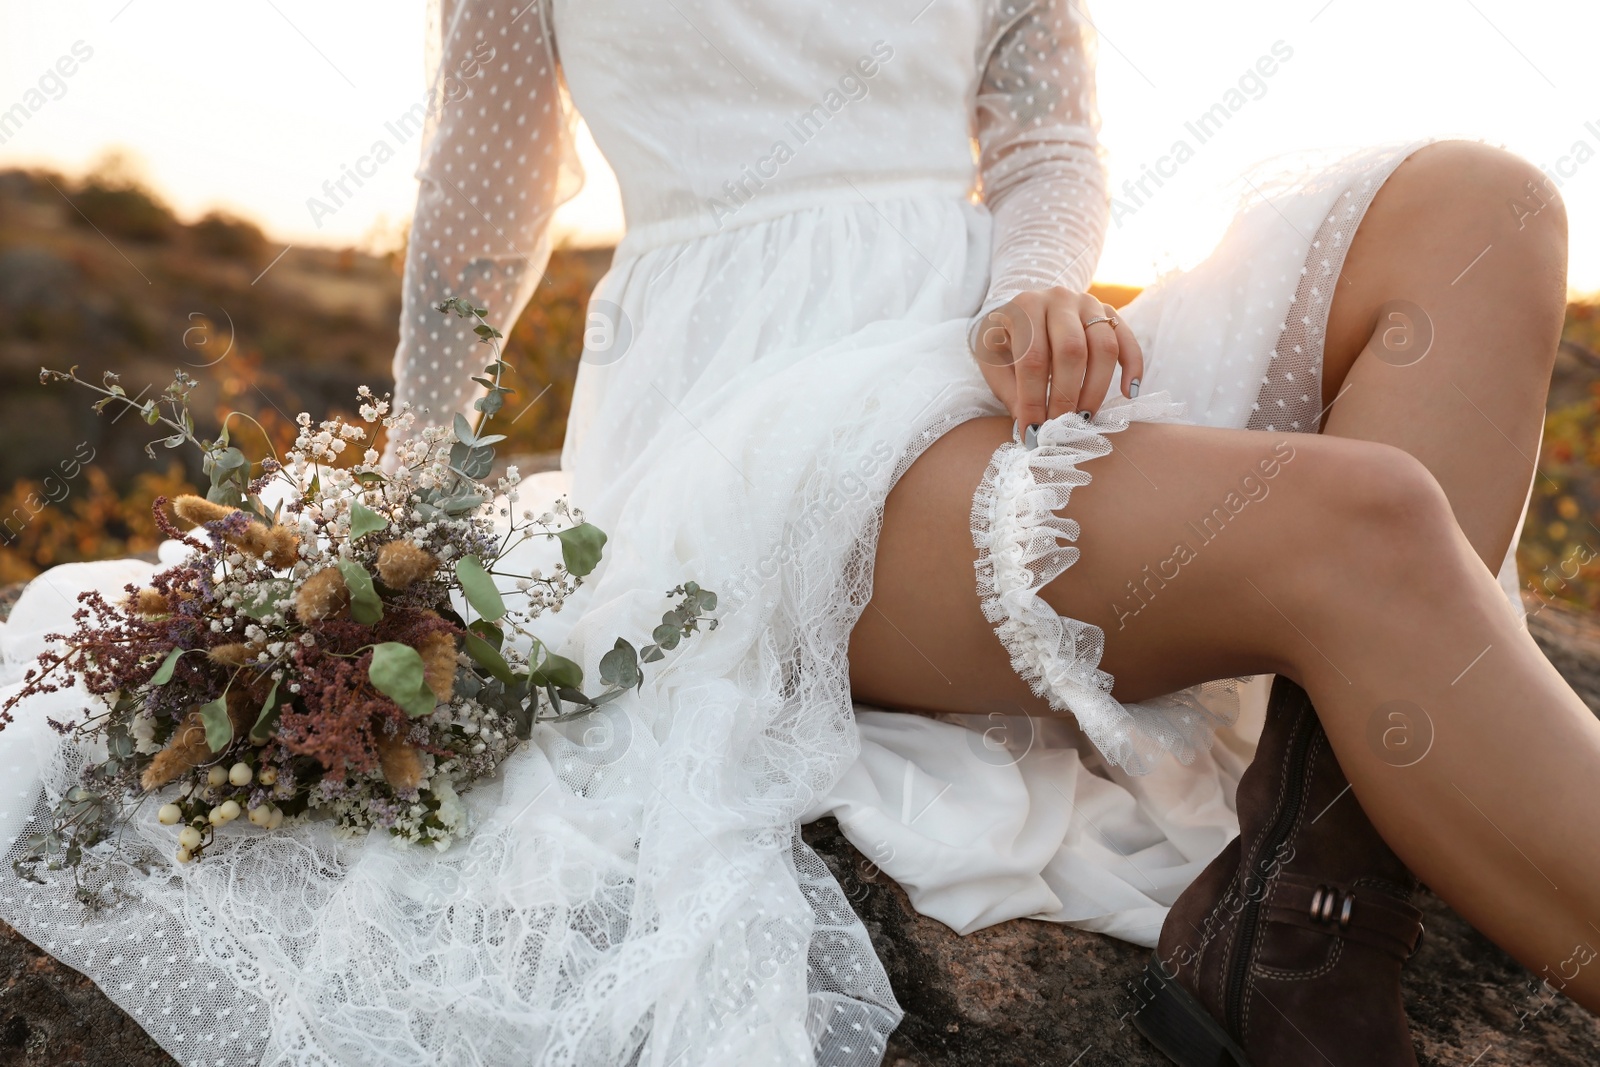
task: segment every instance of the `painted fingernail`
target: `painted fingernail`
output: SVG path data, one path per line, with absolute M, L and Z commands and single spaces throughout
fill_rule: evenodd
M 1079 416 L 1087 420 L 1087 419 L 1091 418 L 1091 412 L 1086 409 L 1078 412 Z
M 1129 398 L 1135 398 L 1138 396 L 1140 387 L 1140 378 L 1133 378 L 1129 384 Z
M 1037 436 L 1040 426 L 1039 424 L 1029 424 L 1026 428 L 1024 435 L 1024 447 L 1028 450 L 1034 450 L 1037 446 Z

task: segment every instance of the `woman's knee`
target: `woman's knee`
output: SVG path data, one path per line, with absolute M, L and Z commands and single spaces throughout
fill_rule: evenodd
M 1554 182 L 1529 161 L 1509 151 L 1479 142 L 1455 140 L 1436 143 L 1417 150 L 1389 181 L 1410 186 L 1421 210 L 1413 217 L 1424 218 L 1440 211 L 1459 223 L 1465 214 L 1490 213 L 1514 232 L 1529 232 L 1545 240 L 1544 252 L 1559 249 L 1564 261 L 1567 233 L 1566 208 Z
M 1441 560 L 1459 554 L 1462 536 L 1443 488 L 1420 460 L 1400 448 L 1376 442 L 1324 439 L 1320 443 L 1336 443 L 1336 447 L 1317 449 L 1300 469 L 1305 478 L 1316 481 L 1312 495 L 1316 502 L 1304 525 L 1311 541 L 1310 554 L 1327 562 L 1335 573 L 1345 573 L 1351 581 L 1370 580 L 1387 583 L 1438 571 Z

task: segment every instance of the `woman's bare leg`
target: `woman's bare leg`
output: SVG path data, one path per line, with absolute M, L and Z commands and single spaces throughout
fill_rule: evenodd
M 1308 687 L 1362 804 L 1399 854 L 1464 915 L 1534 969 L 1557 968 L 1600 934 L 1600 840 L 1563 813 L 1587 810 L 1586 784 L 1600 768 L 1600 728 L 1512 619 L 1485 568 L 1502 559 L 1527 491 L 1564 296 L 1565 218 L 1525 164 L 1478 146 L 1447 144 L 1426 150 L 1401 168 L 1380 193 L 1351 250 L 1330 324 L 1327 371 L 1330 434 L 1394 444 L 1422 461 L 1378 445 L 1143 425 L 1118 436 L 1114 455 L 1091 464 L 1095 482 L 1075 493 L 1070 511 L 1084 526 L 1081 562 L 1045 592 L 1053 608 L 1107 630 L 1104 668 L 1117 678 L 1117 696 L 1132 701 L 1231 673 L 1283 672 Z M 922 709 L 1044 711 L 1015 674 L 976 606 L 967 522 L 971 492 L 1009 426 L 985 419 L 950 434 L 912 468 L 890 499 L 879 550 L 875 597 L 851 641 L 852 678 L 862 699 Z M 1427 758 L 1406 769 L 1385 763 L 1367 731 L 1395 700 L 1421 707 L 1437 732 Z M 1215 537 L 1196 524 L 1251 475 L 1269 489 Z M 1580 973 L 1567 991 L 1592 1010 L 1600 1007 L 1600 976 Z M 1392 330 L 1426 330 L 1430 351 L 1417 361 L 1418 342 Z M 1483 246 L 1453 272 L 1449 258 L 1480 239 Z M 1394 300 L 1409 300 L 1409 324 L 1388 317 Z M 1194 556 L 1168 581 L 1179 544 Z M 1259 473 L 1277 458 L 1271 481 Z M 1476 271 L 1478 290 L 1461 288 Z
M 1082 526 L 1082 559 L 1044 593 L 1057 612 L 1100 626 L 1108 636 L 1102 667 L 1116 678 L 1119 699 L 1137 701 L 1215 677 L 1260 672 L 1284 673 L 1307 688 L 1362 807 L 1400 857 L 1456 910 L 1536 972 L 1571 958 L 1578 944 L 1600 944 L 1600 832 L 1587 817 L 1600 775 L 1600 722 L 1568 688 L 1505 606 L 1504 595 L 1456 523 L 1442 490 L 1418 460 L 1391 446 L 1350 440 L 1154 424 L 1133 426 L 1115 437 L 1116 451 L 1087 465 L 1094 481 L 1075 491 L 1069 509 Z M 994 708 L 997 697 L 1034 713 L 1049 713 L 1020 683 L 975 602 L 967 518 L 971 496 L 993 451 L 1011 434 L 1005 420 L 977 420 L 943 437 L 908 471 L 890 497 L 878 552 L 874 599 L 851 640 L 852 681 L 858 698 L 887 706 L 968 711 Z M 1370 733 L 1396 701 L 1422 710 L 1433 729 L 1432 749 L 1414 766 L 1393 767 Z M 1208 541 L 1192 525 L 1213 512 L 1250 475 L 1265 488 Z M 1600 966 L 1581 971 L 1565 991 L 1591 1010 L 1600 1010 Z M 1193 556 L 1169 580 L 1158 573 L 1180 544 Z M 1260 464 L 1275 460 L 1278 473 L 1267 479 Z
M 1421 460 L 1443 488 L 1468 539 L 1491 569 L 1498 569 L 1520 518 L 1539 448 L 1549 382 L 1565 313 L 1567 245 L 1565 208 L 1542 174 L 1520 158 L 1476 143 L 1455 141 L 1425 147 L 1401 164 L 1377 194 L 1351 244 L 1331 307 L 1323 380 L 1327 434 L 1394 444 Z

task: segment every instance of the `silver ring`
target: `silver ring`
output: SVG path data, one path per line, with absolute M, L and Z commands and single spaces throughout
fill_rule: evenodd
M 1083 324 L 1085 329 L 1093 325 L 1101 323 L 1109 323 L 1115 328 L 1120 325 L 1120 320 L 1114 315 L 1109 315 L 1095 318 L 1088 321 Z

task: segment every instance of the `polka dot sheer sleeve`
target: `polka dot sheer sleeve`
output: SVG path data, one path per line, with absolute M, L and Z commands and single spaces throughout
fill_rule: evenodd
M 427 102 L 413 109 L 423 126 L 418 197 L 407 248 L 398 346 L 395 357 L 396 399 L 425 410 L 425 421 L 447 422 L 456 411 L 468 411 L 482 389 L 471 380 L 490 359 L 471 331 L 472 322 L 434 310 L 440 300 L 458 295 L 489 311 L 488 320 L 507 335 L 542 276 L 550 253 L 548 225 L 557 206 L 576 192 L 582 181 L 572 137 L 576 119 L 562 83 L 546 0 L 519 3 L 490 0 L 432 0 L 429 13 Z
M 1080 0 L 999 0 L 991 18 L 991 37 L 976 102 L 976 130 L 983 197 L 994 219 L 990 288 L 982 310 L 986 312 L 1027 291 L 1059 286 L 1086 291 L 1103 243 L 1109 215 L 1106 176 L 1097 136 L 1099 124 L 1094 87 L 1094 33 Z

